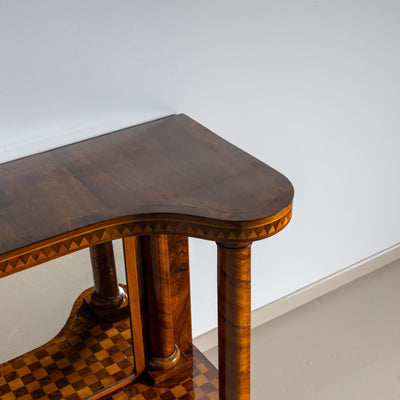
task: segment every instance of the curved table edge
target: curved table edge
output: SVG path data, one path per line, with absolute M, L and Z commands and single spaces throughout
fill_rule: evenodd
M 274 235 L 283 229 L 291 219 L 293 201 L 289 205 L 279 212 L 269 217 L 251 221 L 222 221 L 193 216 L 170 214 L 147 214 L 128 216 L 107 220 L 52 237 L 38 242 L 0 255 L 0 278 L 4 277 L 23 270 L 94 245 L 130 236 L 157 234 L 166 234 L 188 236 L 223 243 L 234 243 L 258 241 Z

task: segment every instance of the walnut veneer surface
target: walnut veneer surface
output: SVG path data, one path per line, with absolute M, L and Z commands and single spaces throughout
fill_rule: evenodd
M 109 366 L 118 376 L 103 383 L 99 377 L 85 376 L 87 387 L 75 388 L 94 400 L 122 388 L 147 372 L 155 385 L 172 377 L 176 377 L 191 368 L 190 292 L 187 243 L 189 235 L 218 243 L 218 299 L 219 393 L 212 384 L 202 398 L 225 400 L 250 400 L 250 333 L 251 267 L 250 248 L 252 242 L 274 235 L 285 227 L 291 218 L 293 187 L 286 177 L 213 133 L 185 115 L 175 115 L 0 165 L 0 278 L 86 247 L 91 247 L 92 265 L 95 281 L 95 291 L 89 302 L 91 309 L 107 304 L 118 306 L 123 296 L 113 296 L 119 292 L 111 250 L 99 245 L 123 237 L 134 364 L 134 370 L 124 363 Z M 164 392 L 159 398 L 173 399 L 174 393 Z M 57 388 L 50 378 L 48 382 L 50 391 Z M 188 391 L 178 398 L 194 398 Z M 194 378 L 187 382 L 186 390 L 193 386 Z M 8 382 L 2 390 L 14 391 Z M 15 370 L 7 374 L 14 383 Z M 89 353 L 89 358 L 92 362 L 96 357 Z M 20 368 L 18 363 L 7 368 Z M 27 393 L 18 392 L 22 399 Z
M 270 236 L 283 228 L 290 221 L 293 190 L 291 183 L 282 175 L 262 162 L 224 140 L 182 113 L 168 117 L 0 165 L 0 277 L 16 272 L 82 248 L 133 234 L 177 234 L 218 241 L 254 241 Z

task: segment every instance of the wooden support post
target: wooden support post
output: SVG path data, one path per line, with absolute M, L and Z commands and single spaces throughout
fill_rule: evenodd
M 218 243 L 218 330 L 219 352 L 219 382 L 220 400 L 250 400 L 250 334 L 251 324 L 250 249 L 251 243 L 243 244 L 224 244 Z
M 138 253 L 139 261 L 143 268 L 145 314 L 145 325 L 147 341 L 145 344 L 147 372 L 156 384 L 191 367 L 191 361 L 178 346 L 176 341 L 173 322 L 174 318 L 171 291 L 170 268 L 169 239 L 168 235 L 146 235 L 137 237 L 139 249 Z M 170 259 L 177 259 L 175 255 Z M 187 287 L 184 295 L 188 293 Z M 181 316 L 187 318 L 186 314 Z M 182 326 L 186 326 L 184 321 Z
M 166 235 L 143 236 L 144 246 L 145 270 L 146 296 L 149 314 L 149 339 L 150 353 L 147 362 L 150 369 L 160 370 L 170 368 L 178 362 L 180 357 L 180 351 L 175 345 L 172 313 L 169 256 L 168 251 L 168 239 Z
M 118 284 L 113 248 L 112 242 L 107 242 L 96 245 L 90 248 L 91 263 L 94 281 L 94 289 L 90 297 L 85 298 L 85 301 L 97 317 L 101 320 L 112 320 L 126 316 L 128 311 L 128 307 L 127 296 L 124 290 Z
M 128 288 L 128 293 L 131 327 L 131 333 L 135 363 L 136 376 L 145 371 L 145 362 L 144 343 L 142 321 L 140 295 L 140 284 L 138 259 L 137 250 L 137 237 L 125 237 L 123 241 L 127 284 Z

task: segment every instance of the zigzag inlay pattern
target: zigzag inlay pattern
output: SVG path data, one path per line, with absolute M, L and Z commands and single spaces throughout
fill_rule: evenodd
M 16 255 L 4 261 L 0 262 L 0 278 L 22 270 L 65 255 L 84 248 L 90 247 L 100 243 L 133 235 L 166 234 L 182 235 L 220 242 L 239 241 L 254 241 L 264 239 L 277 233 L 281 230 L 289 223 L 291 216 L 291 208 L 289 207 L 286 213 L 278 219 L 269 223 L 257 227 L 249 228 L 228 228 L 215 226 L 199 223 L 179 221 L 150 221 L 121 223 L 74 236 L 55 243 L 42 246 L 38 243 L 38 247 L 28 252 Z

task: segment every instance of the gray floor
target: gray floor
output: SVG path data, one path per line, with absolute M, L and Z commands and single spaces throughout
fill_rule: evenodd
M 273 400 L 398 400 L 400 396 L 400 317 L 398 309 L 400 304 L 400 261 L 397 261 L 276 319 L 257 328 L 252 331 L 252 400 L 275 399 Z M 217 363 L 217 349 L 215 348 L 205 353 L 212 362 Z
M 400 301 L 400 260 L 368 275 L 253 330 L 252 335 L 252 400 L 272 399 L 277 400 L 392 400 L 400 398 L 400 319 L 398 308 Z M 93 284 L 87 251 L 83 251 L 0 280 L 0 313 L 1 317 L 0 334 L 1 339 L 0 363 L 40 345 L 55 336 L 65 323 L 74 299 L 85 289 Z M 116 251 L 120 282 L 124 280 L 121 252 Z M 206 352 L 211 361 L 216 362 L 216 349 Z M 120 249 L 120 242 L 115 245 Z

